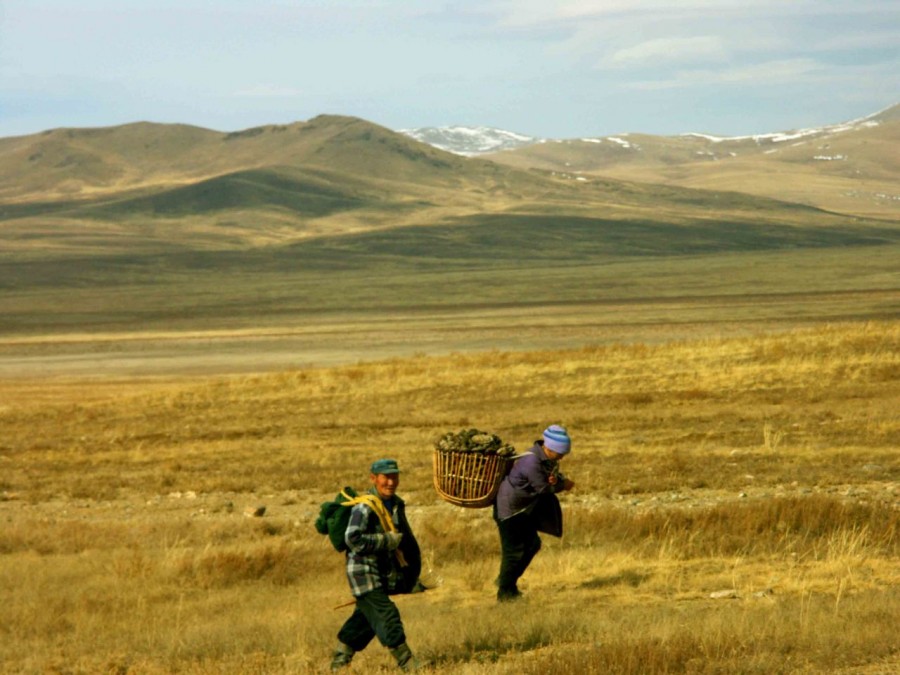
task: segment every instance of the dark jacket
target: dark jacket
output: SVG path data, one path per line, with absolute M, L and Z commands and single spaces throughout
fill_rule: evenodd
M 497 516 L 500 521 L 522 513 L 532 513 L 542 495 L 554 495 L 564 489 L 565 476 L 558 471 L 558 462 L 546 458 L 543 447 L 543 441 L 538 440 L 526 454 L 515 461 L 507 477 L 501 482 L 496 499 Z M 555 485 L 550 485 L 549 478 L 555 474 L 558 479 Z M 554 496 L 550 501 L 556 501 Z

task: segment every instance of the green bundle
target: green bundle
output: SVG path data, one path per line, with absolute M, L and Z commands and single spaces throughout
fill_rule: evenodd
M 497 455 L 501 457 L 510 457 L 516 454 L 515 447 L 505 443 L 495 434 L 473 428 L 456 432 L 446 432 L 435 444 L 435 449 L 439 451 L 474 453 L 486 455 Z

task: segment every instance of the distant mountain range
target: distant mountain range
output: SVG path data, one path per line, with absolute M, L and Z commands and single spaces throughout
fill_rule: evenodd
M 0 257 L 162 254 L 291 246 L 316 240 L 342 251 L 340 263 L 362 251 L 396 255 L 527 256 L 540 242 L 559 251 L 574 246 L 608 255 L 641 255 L 698 252 L 739 247 L 819 246 L 827 242 L 869 242 L 882 236 L 856 230 L 857 225 L 877 228 L 900 221 L 900 106 L 865 119 L 815 130 L 726 140 L 697 134 L 666 137 L 635 134 L 551 142 L 495 130 L 449 128 L 439 134 L 396 132 L 358 118 L 326 115 L 287 125 L 270 125 L 227 133 L 179 124 L 138 123 L 96 129 L 55 129 L 28 136 L 0 138 Z M 455 140 L 455 153 L 431 145 Z M 824 240 L 821 228 L 833 228 Z
M 608 136 L 573 139 L 555 139 L 534 137 L 506 130 L 483 126 L 440 126 L 397 130 L 405 135 L 443 150 L 465 156 L 476 156 L 517 149 L 537 144 L 582 142 L 599 144 L 608 143 L 624 148 L 639 151 L 640 147 L 628 139 L 634 133 L 625 133 Z M 871 115 L 842 123 L 821 127 L 743 136 L 726 137 L 694 132 L 679 134 L 677 138 L 698 138 L 724 147 L 736 144 L 743 145 L 749 141 L 761 146 L 768 146 L 876 126 L 884 122 L 900 120 L 900 104 Z
M 557 140 L 534 138 L 494 129 L 454 127 L 405 130 L 405 134 L 459 155 L 476 156 L 515 168 L 548 171 L 582 181 L 604 178 L 681 187 L 735 191 L 799 203 L 837 212 L 900 220 L 900 104 L 856 120 L 820 127 L 744 136 L 726 137 L 690 132 L 674 136 L 627 133 L 601 137 Z

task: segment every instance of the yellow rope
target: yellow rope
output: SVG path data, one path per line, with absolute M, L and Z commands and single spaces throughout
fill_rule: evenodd
M 370 507 L 379 519 L 382 529 L 386 532 L 397 532 L 397 529 L 386 507 L 382 501 L 378 496 L 370 494 L 365 494 L 352 498 L 346 492 L 342 490 L 341 495 L 347 500 L 341 503 L 341 505 L 350 507 L 356 504 L 364 504 Z M 395 551 L 396 558 L 401 567 L 406 567 L 408 564 L 403 554 L 398 547 Z

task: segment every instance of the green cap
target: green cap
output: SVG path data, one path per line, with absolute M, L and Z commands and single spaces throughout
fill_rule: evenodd
M 396 460 L 392 459 L 379 459 L 372 463 L 370 470 L 372 474 L 399 474 L 400 470 Z

